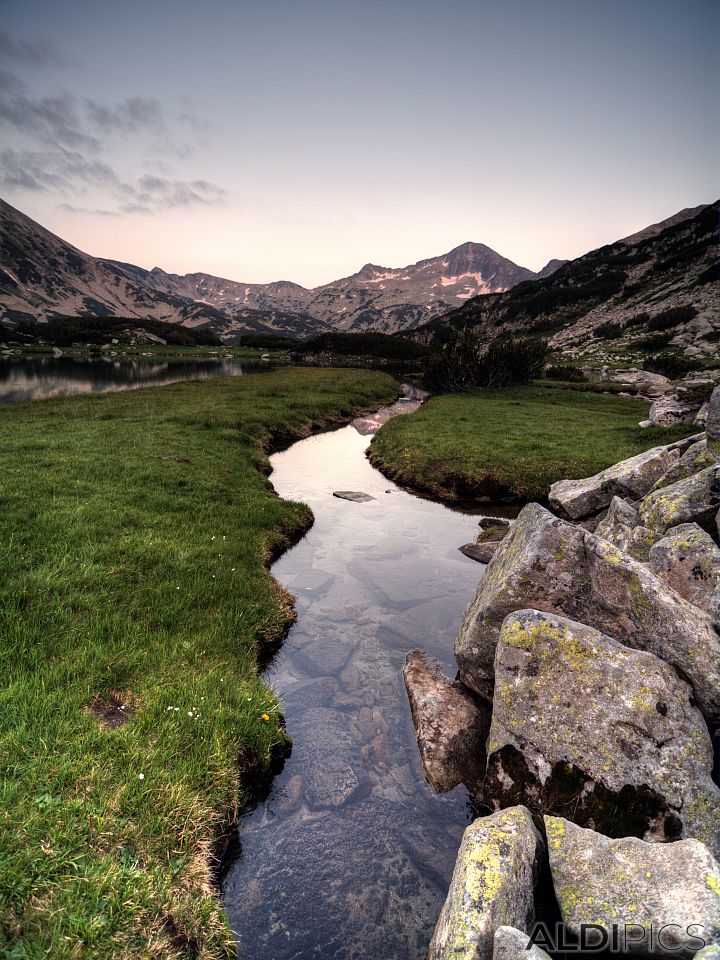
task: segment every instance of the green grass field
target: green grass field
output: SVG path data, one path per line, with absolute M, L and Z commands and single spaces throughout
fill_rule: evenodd
M 255 761 L 265 765 L 284 737 L 276 699 L 257 673 L 258 646 L 281 639 L 291 618 L 289 599 L 267 573 L 265 562 L 271 549 L 308 526 L 309 510 L 276 498 L 262 472 L 267 463 L 263 449 L 274 435 L 296 436 L 303 428 L 378 405 L 397 395 L 397 384 L 388 376 L 364 371 L 302 369 L 242 378 L 180 384 L 119 394 L 0 407 L 0 671 L 0 761 L 3 776 L 0 821 L 0 952 L 5 958 L 218 958 L 235 952 L 211 879 L 212 844 L 243 800 L 240 773 Z
M 370 460 L 393 479 L 441 499 L 464 501 L 508 497 L 518 500 L 543 500 L 555 479 L 585 477 L 647 448 L 697 432 L 691 425 L 686 427 L 639 429 L 638 422 L 647 417 L 648 405 L 642 401 L 590 392 L 529 385 L 504 391 L 444 395 L 431 398 L 416 413 L 392 420 L 381 429 L 372 442 Z

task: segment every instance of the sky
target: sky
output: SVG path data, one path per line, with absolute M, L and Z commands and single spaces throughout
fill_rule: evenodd
M 201 271 L 252 283 L 288 279 L 309 287 L 351 274 L 367 262 L 396 267 L 441 254 L 468 240 L 482 242 L 521 265 L 537 270 L 552 258 L 573 258 L 690 206 L 713 201 L 720 193 L 720 127 L 718 120 L 720 5 L 714 0 L 277 0 L 63 0 L 0 0 L 0 196 L 87 253 L 180 273 Z

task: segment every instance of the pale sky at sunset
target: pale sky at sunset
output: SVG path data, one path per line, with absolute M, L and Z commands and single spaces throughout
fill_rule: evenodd
M 203 271 L 253 283 L 285 278 L 310 286 L 352 273 L 368 261 L 395 267 L 439 254 L 467 240 L 482 241 L 521 265 L 538 270 L 550 257 L 571 258 L 687 207 L 717 199 L 720 148 L 717 108 L 720 4 L 706 0 L 448 0 L 442 3 L 423 0 L 264 0 L 150 0 L 110 3 L 103 0 L 0 0 L 0 196 L 90 254 L 181 272 Z

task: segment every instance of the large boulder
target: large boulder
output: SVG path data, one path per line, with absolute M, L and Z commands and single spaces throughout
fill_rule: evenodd
M 680 458 L 657 482 L 651 492 L 672 485 L 678 481 L 683 480 L 695 474 L 708 467 L 713 466 L 718 462 L 718 458 L 708 446 L 706 438 L 693 443 Z
M 608 541 L 633 558 L 642 561 L 646 561 L 653 542 L 653 534 L 649 529 L 639 524 L 639 511 L 636 506 L 616 496 L 611 502 L 607 515 L 599 522 L 594 531 L 597 536 Z
M 501 926 L 495 931 L 493 949 L 493 960 L 550 960 L 549 955 L 536 945 L 530 943 L 530 939 L 526 933 L 509 926 Z
M 520 806 L 503 810 L 477 820 L 465 830 L 448 894 L 440 914 L 428 954 L 428 960 L 492 960 L 495 931 L 501 926 L 511 926 L 528 933 L 534 921 L 535 891 L 545 846 L 527 809 Z
M 649 553 L 649 565 L 651 570 L 665 581 L 683 598 L 714 616 L 714 594 L 720 583 L 720 550 L 710 535 L 694 523 L 690 523 L 671 528 L 665 536 L 652 546 Z
M 489 729 L 491 714 L 488 705 L 474 697 L 461 683 L 452 681 L 445 677 L 439 662 L 418 649 L 407 654 L 403 675 L 409 700 L 425 775 L 431 786 L 438 792 L 447 792 L 463 782 L 473 792 L 478 792 L 485 773 L 485 740 Z
M 720 866 L 703 843 L 693 839 L 664 844 L 651 844 L 635 838 L 612 839 L 561 818 L 545 817 L 551 874 L 563 922 L 574 935 L 579 935 L 583 924 L 596 924 L 605 931 L 608 946 L 617 937 L 618 952 L 659 956 L 690 956 L 706 943 L 720 938 Z M 598 930 L 598 940 L 604 935 Z
M 629 649 L 591 627 L 536 610 L 523 610 L 509 616 L 503 625 L 495 662 L 496 680 L 492 724 L 487 743 L 488 760 L 483 799 L 497 807 L 521 803 L 540 813 L 572 812 L 573 821 L 615 836 L 641 836 L 659 841 L 693 836 L 706 842 L 715 853 L 720 846 L 720 791 L 711 779 L 714 752 L 705 722 L 692 701 L 692 691 L 670 666 L 648 652 Z
M 682 397 L 675 394 L 667 394 L 656 399 L 650 407 L 649 418 L 652 425 L 657 426 L 671 426 L 686 423 L 694 423 L 703 402 L 690 397 Z
M 640 523 L 652 530 L 657 534 L 661 534 L 671 527 L 685 523 L 694 522 L 707 529 L 712 529 L 720 503 L 720 463 L 716 463 L 684 479 L 655 491 L 646 496 L 640 506 Z
M 490 563 L 478 585 L 474 599 L 468 607 L 455 644 L 455 654 L 463 682 L 490 702 L 493 696 L 493 665 L 498 634 L 503 620 L 512 611 L 529 606 L 547 610 L 564 610 L 575 602 L 582 607 L 581 597 L 584 592 L 584 531 L 554 516 L 538 504 L 531 503 L 524 507 Z
M 577 480 L 562 480 L 552 484 L 549 493 L 549 501 L 552 508 L 562 515 L 574 520 L 589 516 L 606 508 L 614 496 L 637 500 L 646 495 L 660 478 L 680 457 L 682 451 L 675 445 L 656 447 L 614 465 L 591 477 Z
M 603 539 L 557 518 L 536 503 L 525 506 L 485 573 L 468 608 L 456 640 L 455 653 L 462 681 L 487 700 L 492 700 L 495 650 L 501 626 L 507 614 L 527 607 L 560 614 L 596 627 L 625 645 L 649 651 L 672 664 L 691 680 L 700 706 L 713 726 L 720 721 L 720 639 L 709 616 L 674 592 L 662 579 Z

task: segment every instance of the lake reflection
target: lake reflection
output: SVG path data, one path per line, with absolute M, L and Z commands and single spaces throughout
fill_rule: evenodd
M 144 358 L 77 358 L 41 356 L 36 357 L 0 356 L 0 402 L 18 402 L 101 392 L 129 390 L 145 386 L 160 385 L 187 380 L 194 380 L 243 375 L 244 367 L 239 362 L 226 358 L 199 360 Z M 245 368 L 245 372 L 270 369 L 267 364 L 260 364 Z

